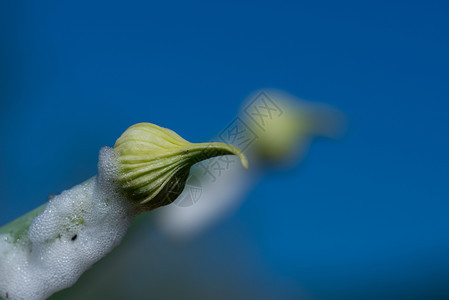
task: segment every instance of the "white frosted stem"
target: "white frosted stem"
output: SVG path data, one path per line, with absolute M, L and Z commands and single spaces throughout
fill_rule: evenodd
M 28 231 L 28 235 L 21 239 L 15 240 L 8 234 L 0 235 L 0 296 L 6 299 L 44 299 L 56 292 L 74 284 L 84 271 L 118 245 L 124 236 L 136 213 L 132 205 L 117 189 L 115 179 L 118 171 L 112 148 L 104 147 L 100 152 L 98 168 L 98 175 L 83 183 L 63 192 L 49 201 L 44 211 L 34 219 Z

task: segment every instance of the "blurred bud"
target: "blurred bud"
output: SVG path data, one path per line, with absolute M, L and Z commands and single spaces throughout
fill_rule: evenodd
M 326 105 L 309 102 L 298 99 L 284 92 L 276 90 L 264 90 L 253 94 L 242 110 L 241 114 L 243 119 L 248 125 L 250 130 L 257 136 L 253 150 L 263 161 L 277 163 L 296 156 L 304 154 L 311 138 L 315 136 L 322 136 L 332 138 L 337 138 L 343 131 L 344 118 L 342 114 L 336 110 Z

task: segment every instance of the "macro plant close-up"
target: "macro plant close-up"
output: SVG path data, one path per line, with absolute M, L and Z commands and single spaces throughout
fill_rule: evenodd
M 449 164 L 448 119 L 449 5 L 440 1 L 312 2 L 299 1 L 157 2 L 140 1 L 0 1 L 0 300 L 139 299 L 219 299 L 388 300 L 449 299 L 449 193 L 447 188 Z
M 211 143 L 191 144 L 172 131 L 149 123 L 139 123 L 129 128 L 117 141 L 113 149 L 105 147 L 100 152 L 98 167 L 98 175 L 52 198 L 46 206 L 42 206 L 0 229 L 0 275 L 0 294 L 7 299 L 46 299 L 55 292 L 73 285 L 83 272 L 120 243 L 132 220 L 136 215 L 172 203 L 183 190 L 191 166 L 196 162 L 216 156 L 234 154 L 239 156 L 243 165 L 247 167 L 246 157 L 238 149 L 223 143 Z

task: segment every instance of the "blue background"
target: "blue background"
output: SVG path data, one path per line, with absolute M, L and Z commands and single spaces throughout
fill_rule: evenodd
M 272 273 L 293 282 L 316 299 L 399 297 L 411 299 L 449 297 L 449 177 L 449 141 L 447 136 L 449 100 L 449 5 L 444 1 L 315 1 L 311 3 L 289 2 L 167 2 L 163 4 L 133 1 L 77 1 L 73 3 L 58 1 L 2 1 L 0 5 L 0 159 L 0 224 L 6 223 L 46 201 L 48 195 L 58 193 L 95 174 L 98 150 L 105 145 L 111 146 L 124 129 L 137 122 L 147 121 L 171 128 L 190 141 L 204 141 L 214 136 L 232 120 L 244 99 L 254 90 L 269 87 L 282 89 L 303 98 L 327 103 L 342 110 L 349 119 L 347 134 L 338 142 L 316 140 L 302 165 L 286 172 L 269 174 L 251 194 L 237 214 L 222 224 L 221 233 L 239 228 L 257 249 L 259 257 Z

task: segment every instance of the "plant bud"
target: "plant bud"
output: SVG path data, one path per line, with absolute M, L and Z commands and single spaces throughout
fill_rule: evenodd
M 200 161 L 217 156 L 226 155 L 237 155 L 246 169 L 247 167 L 247 159 L 241 151 L 230 145 L 223 143 L 190 143 L 171 130 L 149 123 L 140 123 L 129 127 L 115 143 L 114 150 L 117 156 L 120 171 L 119 178 L 119 183 L 126 196 L 137 203 L 146 211 L 172 203 L 179 195 L 183 191 L 191 166 Z

